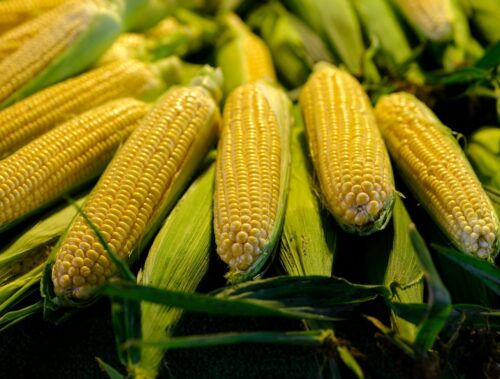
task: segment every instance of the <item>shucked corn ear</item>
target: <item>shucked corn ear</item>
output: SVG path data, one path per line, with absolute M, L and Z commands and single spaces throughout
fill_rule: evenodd
M 423 84 L 424 80 L 424 76 L 417 63 L 408 63 L 414 54 L 407 38 L 395 14 L 387 0 L 351 0 L 370 39 L 376 39 L 380 45 L 380 49 L 383 63 L 390 72 L 394 75 L 404 74 L 407 79 L 417 84 Z M 402 70 L 402 66 L 408 64 L 406 70 Z
M 144 285 L 184 292 L 194 292 L 208 269 L 210 253 L 212 249 L 212 211 L 215 165 L 211 164 L 191 186 L 179 201 L 169 216 L 153 242 L 142 271 L 138 277 L 138 282 Z M 169 308 L 151 303 L 142 302 L 141 310 L 142 339 L 147 340 L 158 339 L 171 334 L 182 313 L 179 308 Z M 140 359 L 133 369 L 136 378 L 157 378 L 163 355 L 163 349 L 149 346 L 141 348 Z
M 224 74 L 224 93 L 226 96 L 239 85 L 260 80 L 265 80 L 276 81 L 276 76 L 270 51 L 264 41 L 259 37 L 251 32 L 249 28 L 241 21 L 236 14 L 229 13 L 224 16 L 223 21 L 226 27 L 226 30 L 218 44 L 216 54 L 217 65 L 221 68 Z
M 392 171 L 387 151 L 377 126 L 371 105 L 368 97 L 357 80 L 348 73 L 329 64 L 319 64 L 304 86 L 300 95 L 300 103 L 306 127 L 311 154 L 326 205 L 342 228 L 347 231 L 362 234 L 370 234 L 385 227 L 391 216 L 395 194 Z
M 336 229 L 330 217 L 326 218 L 322 210 L 320 200 L 315 193 L 312 174 L 312 162 L 309 161 L 307 143 L 304 127 L 301 121 L 300 107 L 295 106 L 295 123 L 292 133 L 291 153 L 292 157 L 289 188 L 279 258 L 281 265 L 287 275 L 316 275 L 331 276 L 333 263 L 336 237 Z
M 45 87 L 82 71 L 95 62 L 113 42 L 121 32 L 162 18 L 175 7 L 175 1 L 161 2 L 154 0 L 70 0 L 41 16 L 45 21 L 41 24 L 37 18 L 18 27 L 23 29 L 21 43 L 0 61 L 0 108 L 7 106 Z M 14 29 L 8 33 L 12 42 L 12 35 L 20 34 Z
M 288 86 L 292 88 L 296 88 L 304 83 L 312 70 L 315 63 L 322 61 L 333 62 L 333 58 L 321 38 L 299 19 L 289 12 L 279 2 L 273 2 L 259 7 L 256 11 L 251 14 L 247 21 L 252 28 L 257 30 L 269 46 L 273 60 L 280 75 Z
M 453 20 L 451 0 L 394 0 L 401 11 L 411 24 L 428 38 L 433 41 L 443 41 L 449 39 L 452 33 L 452 24 Z
M 0 61 L 0 107 L 5 106 L 46 86 L 65 78 L 82 70 L 95 61 L 120 33 L 121 25 L 118 2 L 106 2 L 102 0 L 69 1 L 41 16 L 50 20 L 41 28 L 36 19 L 29 21 L 29 25 L 21 25 L 21 29 L 33 27 L 34 30 L 30 38 L 23 40 L 21 45 Z M 10 32 L 15 34 L 15 29 Z M 85 54 L 80 53 L 85 50 Z
M 4 157 L 63 121 L 75 115 L 111 100 L 123 97 L 133 96 L 149 100 L 157 96 L 165 90 L 164 78 L 167 82 L 179 75 L 171 75 L 174 71 L 178 70 L 179 64 L 177 60 L 169 60 L 161 61 L 155 64 L 148 64 L 133 60 L 126 60 L 113 63 L 49 87 L 5 109 L 0 111 L 0 158 Z
M 144 116 L 148 108 L 146 104 L 133 99 L 119 99 L 91 110 L 61 125 L 30 143 L 0 162 L 0 231 L 7 229 L 26 216 L 45 206 L 99 174 L 104 168 L 118 146 L 131 132 L 139 119 Z
M 224 108 L 223 125 L 218 148 L 214 208 L 214 228 L 218 255 L 230 267 L 229 279 L 236 282 L 257 276 L 272 254 L 278 240 L 282 225 L 288 187 L 290 157 L 289 146 L 291 115 L 291 103 L 282 91 L 262 82 L 241 85 L 229 95 Z
M 361 28 L 353 7 L 349 0 L 331 0 L 327 1 L 319 0 L 287 0 L 283 2 L 296 14 L 304 20 L 311 28 L 317 32 L 346 66 L 351 73 L 358 76 L 362 74 L 363 69 L 362 65 L 365 53 L 365 49 L 363 43 Z
M 191 86 L 172 88 L 160 99 L 139 125 L 113 159 L 88 197 L 82 209 L 100 231 L 113 251 L 124 260 L 133 261 L 139 252 L 148 242 L 183 189 L 215 139 L 219 118 L 218 106 L 213 96 L 220 96 L 220 72 L 206 68 L 202 75 L 194 78 Z M 102 284 L 114 274 L 115 268 L 90 226 L 80 214 L 75 218 L 70 227 L 54 249 L 52 258 L 53 266 L 46 271 L 53 282 L 54 302 L 58 304 L 74 305 L 77 301 L 88 300 L 93 289 Z M 47 295 L 52 297 L 51 290 L 47 286 Z
M 0 34 L 9 29 L 43 13 L 44 12 L 61 4 L 68 0 L 5 0 L 0 2 Z
M 378 103 L 375 109 L 376 117 L 389 150 L 403 177 L 418 200 L 457 248 L 465 252 L 484 259 L 492 260 L 498 252 L 500 232 L 499 221 L 491 202 L 474 173 L 462 150 L 447 128 L 442 124 L 427 106 L 408 93 L 400 92 L 383 97 Z

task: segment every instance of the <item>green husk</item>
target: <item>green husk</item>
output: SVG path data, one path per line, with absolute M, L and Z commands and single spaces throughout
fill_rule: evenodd
M 59 237 L 61 236 L 76 213 L 76 209 L 70 205 L 53 212 L 18 236 L 12 244 L 4 248 L 0 253 L 0 315 L 5 312 L 31 292 L 35 285 L 40 283 L 43 263 L 41 263 L 28 272 L 19 274 L 12 271 L 13 265 L 24 260 L 37 253 L 36 249 L 52 246 Z M 82 204 L 86 197 L 81 197 L 77 200 L 77 204 Z
M 408 229 L 412 222 L 406 209 L 401 199 L 397 196 L 396 199 L 393 214 L 394 238 L 384 278 L 384 284 L 393 290 L 393 297 L 391 300 L 400 303 L 423 303 L 424 287 L 423 276 L 423 272 L 418 260 L 417 254 L 409 236 Z M 391 311 L 391 323 L 393 327 L 404 340 L 413 343 L 417 335 L 417 329 L 415 325 L 396 315 L 395 311 Z
M 169 216 L 153 242 L 144 266 L 138 277 L 138 283 L 144 285 L 184 292 L 194 292 L 199 283 L 208 270 L 209 256 L 213 248 L 212 241 L 212 208 L 215 165 L 211 164 L 191 186 L 178 203 Z M 169 308 L 151 303 L 143 302 L 141 308 L 142 338 L 147 341 L 169 336 L 182 314 L 182 310 L 178 308 Z M 159 367 L 165 350 L 160 346 L 142 346 L 141 350 L 140 361 L 130 369 L 137 378 L 155 378 L 158 374 Z
M 453 17 L 452 22 L 452 44 L 446 47 L 443 57 L 443 65 L 446 70 L 451 71 L 459 67 L 468 66 L 472 64 L 482 57 L 484 50 L 480 44 L 472 37 L 466 16 L 458 3 L 459 0 L 450 0 L 452 13 Z
M 257 30 L 269 46 L 276 66 L 279 74 L 283 79 L 288 87 L 293 88 L 297 87 L 303 84 L 313 69 L 315 63 L 322 61 L 331 62 L 335 61 L 319 36 L 298 18 L 291 14 L 278 1 L 263 5 L 250 15 L 247 22 L 250 27 Z
M 486 127 L 478 130 L 472 134 L 466 147 L 466 154 L 480 180 L 484 184 L 500 190 L 500 127 Z
M 357 76 L 361 75 L 363 71 L 363 63 L 365 52 L 362 35 L 361 27 L 352 6 L 348 0 L 332 0 L 328 1 L 314 0 L 287 0 L 283 2 L 296 14 L 300 17 L 323 39 L 346 66 L 350 72 Z
M 132 264 L 138 257 L 141 252 L 146 248 L 165 218 L 187 186 L 207 153 L 215 141 L 218 123 L 220 115 L 215 99 L 219 100 L 222 77 L 220 70 L 215 70 L 208 66 L 204 66 L 199 75 L 192 80 L 191 85 L 204 87 L 214 98 L 214 107 L 205 127 L 201 128 L 199 134 L 190 146 L 186 158 L 169 187 L 165 192 L 160 203 L 154 212 L 144 234 L 138 243 L 129 254 L 127 264 Z M 44 271 L 42 281 L 42 295 L 44 299 L 44 314 L 46 319 L 56 322 L 65 316 L 65 308 L 76 308 L 85 307 L 91 304 L 96 300 L 96 296 L 92 296 L 88 299 L 80 301 L 55 296 L 51 274 L 58 247 L 64 240 L 66 234 L 70 228 L 69 227 L 65 234 L 60 238 L 49 259 Z M 169 97 L 169 90 L 163 97 L 158 100 L 157 104 L 161 104 L 163 98 Z M 118 151 L 113 160 L 118 159 L 120 155 Z
M 368 35 L 370 40 L 376 39 L 380 47 L 380 51 L 383 64 L 393 75 L 398 76 L 402 74 L 409 80 L 417 84 L 423 84 L 425 80 L 424 76 L 417 63 L 411 61 L 414 53 L 396 15 L 386 0 L 351 0 L 358 14 Z
M 335 249 L 336 235 L 337 231 L 335 225 L 322 211 L 321 203 L 314 192 L 312 176 L 313 169 L 308 154 L 304 128 L 301 121 L 300 108 L 295 106 L 295 126 L 292 130 L 292 138 L 291 151 L 292 157 L 289 190 L 280 250 L 279 255 L 279 262 L 286 274 L 293 276 L 316 275 L 331 276 Z
M 232 271 L 225 275 L 232 284 L 260 277 L 272 259 L 275 252 L 279 244 L 280 237 L 283 226 L 288 193 L 289 183 L 291 154 L 290 151 L 290 134 L 291 124 L 293 120 L 292 109 L 292 105 L 284 91 L 279 88 L 261 81 L 254 84 L 262 91 L 276 117 L 277 124 L 280 131 L 281 153 L 281 161 L 278 203 L 274 226 L 268 237 L 268 244 L 263 248 L 259 257 L 255 259 L 251 267 L 245 271 Z
M 11 95 L 0 104 L 0 109 L 5 107 L 47 86 L 78 73 L 84 70 L 97 60 L 118 36 L 122 29 L 122 24 L 120 18 L 120 2 L 103 1 L 94 2 L 98 5 L 82 31 L 66 50 L 28 82 L 20 87 Z M 42 41 L 62 27 L 63 17 L 49 27 L 41 30 L 19 49 L 23 49 L 28 43 L 33 44 L 37 41 L 43 46 Z M 3 65 L 10 64 L 10 58 L 16 58 L 15 52 L 0 63 L 0 70 Z
M 459 0 L 462 6 L 475 25 L 481 32 L 483 37 L 491 44 L 500 41 L 500 2 L 497 0 Z
M 224 75 L 224 95 L 227 96 L 233 90 L 239 86 L 249 82 L 251 78 L 246 74 L 249 72 L 246 56 L 249 52 L 246 49 L 246 44 L 247 38 L 260 38 L 252 32 L 246 24 L 234 13 L 227 13 L 219 17 L 222 28 L 222 33 L 216 44 L 216 58 L 217 66 L 220 67 Z M 274 72 L 272 77 L 268 79 L 274 80 Z

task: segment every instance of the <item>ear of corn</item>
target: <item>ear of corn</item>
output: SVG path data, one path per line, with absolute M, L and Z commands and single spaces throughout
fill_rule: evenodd
M 433 41 L 444 41 L 450 39 L 452 35 L 452 24 L 453 20 L 451 0 L 394 0 L 398 7 L 405 17 L 410 23 L 414 27 L 426 37 Z
M 70 1 L 50 11 L 52 18 L 46 27 L 36 30 L 35 34 L 0 62 L 0 105 L 4 107 L 40 89 L 83 70 L 95 61 L 109 46 L 121 31 L 121 22 L 114 3 L 108 3 L 101 0 L 84 0 L 82 1 Z M 87 52 L 82 56 L 81 51 Z
M 498 252 L 500 245 L 500 230 L 498 217 L 489 199 L 458 144 L 449 131 L 425 105 L 408 93 L 396 93 L 382 98 L 378 103 L 375 110 L 377 119 L 388 148 L 403 177 L 418 200 L 457 248 L 465 252 L 483 259 L 492 260 Z
M 375 120 L 369 99 L 357 80 L 348 73 L 328 64 L 319 64 L 304 86 L 300 96 L 300 103 L 306 127 L 312 157 L 325 203 L 341 227 L 347 231 L 363 235 L 372 233 L 385 227 L 391 216 L 395 195 L 393 177 L 389 158 Z
M 259 82 L 240 86 L 229 95 L 224 110 L 223 127 L 218 148 L 214 208 L 214 226 L 218 255 L 230 267 L 229 280 L 235 282 L 258 276 L 274 251 L 281 231 L 288 187 L 290 157 L 289 146 L 289 137 L 291 117 L 289 101 L 284 93 L 270 85 Z
M 80 186 L 100 173 L 111 158 L 116 149 L 127 137 L 147 111 L 148 105 L 133 99 L 120 99 L 89 111 L 63 124 L 33 141 L 5 159 L 0 161 L 0 231 L 6 230 L 34 212 L 38 211 L 68 192 Z
M 386 0 L 352 0 L 353 3 L 365 29 L 371 40 L 375 39 L 380 46 L 383 57 L 383 62 L 392 74 L 395 75 L 402 73 L 401 66 L 407 64 L 409 59 L 411 59 L 413 54 L 412 49 L 397 18 L 392 9 Z M 424 80 L 424 76 L 417 63 L 410 63 L 404 73 L 405 77 L 409 80 L 417 84 L 423 84 Z
M 46 11 L 58 6 L 68 0 L 5 0 L 0 2 L 0 34 L 28 20 L 41 14 Z
M 123 146 L 109 165 L 83 207 L 83 211 L 101 232 L 112 250 L 120 257 L 130 263 L 148 243 L 188 182 L 215 139 L 219 117 L 218 108 L 212 94 L 217 92 L 221 80 L 220 72 L 206 68 L 202 75 L 194 79 L 192 86 L 172 88 L 160 99 Z M 93 290 L 114 275 L 115 269 L 103 247 L 98 241 L 92 229 L 80 214 L 75 219 L 65 234 L 59 241 L 49 259 L 43 282 L 43 292 L 48 304 L 75 306 L 88 304 Z
M 475 171 L 482 183 L 493 187 L 500 190 L 500 170 L 498 169 L 500 166 L 500 127 L 486 127 L 478 130 L 473 134 L 471 136 L 467 143 L 466 150 L 467 155 Z
M 329 46 L 336 55 L 346 66 L 351 73 L 358 76 L 362 74 L 362 65 L 365 53 L 362 36 L 362 31 L 354 10 L 349 0 L 332 0 L 328 1 L 316 0 L 287 0 L 283 2 L 305 21 L 311 28 L 317 32 L 320 36 Z
M 62 7 L 49 11 L 22 24 L 6 32 L 0 36 L 0 61 L 14 52 L 27 41 L 35 36 L 44 29 L 49 27 L 53 20 L 59 16 L 68 7 Z M 5 4 L 5 1 L 0 3 L 1 4 Z M 17 1 L 20 3 L 23 1 Z
M 165 90 L 165 82 L 173 79 L 180 80 L 180 72 L 175 75 L 175 71 L 180 71 L 179 61 L 170 59 L 149 65 L 135 60 L 127 60 L 112 63 L 104 67 L 90 71 L 79 76 L 51 86 L 5 109 L 0 111 L 0 158 L 5 157 L 35 138 L 39 136 L 63 121 L 94 107 L 111 100 L 123 97 L 133 96 L 148 100 L 153 99 Z
M 194 292 L 199 283 L 208 270 L 209 258 L 212 247 L 212 208 L 215 165 L 211 164 L 191 186 L 179 201 L 168 217 L 154 240 L 143 268 L 137 280 L 140 284 L 184 292 Z M 142 340 L 155 340 L 171 334 L 182 313 L 179 308 L 168 308 L 150 303 L 142 302 L 141 308 Z M 140 360 L 133 369 L 136 378 L 153 378 L 157 377 L 163 354 L 162 348 L 144 347 L 141 351 Z
M 264 41 L 259 37 L 251 32 L 245 24 L 235 14 L 229 13 L 224 16 L 223 21 L 226 27 L 226 31 L 219 42 L 216 53 L 217 64 L 222 70 L 224 74 L 224 92 L 226 96 L 234 89 L 242 84 L 249 83 L 260 80 L 265 80 L 276 81 L 276 76 L 270 51 Z
M 272 57 L 280 76 L 290 88 L 295 88 L 304 83 L 312 70 L 315 63 L 321 61 L 333 62 L 333 58 L 321 39 L 321 38 L 299 19 L 289 12 L 279 2 L 273 2 L 262 6 L 250 15 L 248 23 L 252 28 L 257 29 L 269 46 L 271 51 Z
M 297 276 L 306 275 L 314 275 L 331 276 L 333 263 L 336 238 L 336 227 L 322 214 L 321 203 L 314 192 L 312 176 L 312 164 L 309 160 L 304 128 L 301 121 L 300 107 L 296 106 L 295 111 L 295 126 L 292 131 L 291 153 L 292 157 L 289 189 L 279 256 L 279 261 L 285 272 L 289 275 Z

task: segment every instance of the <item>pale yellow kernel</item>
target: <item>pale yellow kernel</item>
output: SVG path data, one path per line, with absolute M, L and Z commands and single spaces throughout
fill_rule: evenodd
M 357 213 L 354 219 L 354 223 L 357 225 L 363 225 L 367 222 L 367 218 L 364 212 L 360 212 L 358 213 Z
M 245 254 L 252 254 L 254 250 L 254 246 L 248 242 L 244 244 L 244 246 L 243 250 Z
M 378 215 L 380 208 L 381 210 L 381 204 L 378 202 L 373 200 L 368 203 L 367 208 L 368 213 L 372 216 L 375 217 Z
M 241 225 L 242 225 L 240 221 L 233 221 L 231 224 L 231 231 L 233 232 L 237 232 L 241 230 Z
M 237 243 L 234 243 L 231 248 L 231 252 L 233 257 L 237 257 L 242 255 L 243 250 L 241 245 Z
M 80 268 L 80 275 L 83 277 L 87 277 L 92 273 L 90 268 L 85 266 Z
M 81 286 L 85 284 L 85 278 L 84 278 L 81 276 L 77 275 L 73 277 L 72 280 L 74 286 Z
M 357 184 L 356 184 L 352 186 L 352 192 L 355 194 L 361 193 L 362 189 L 361 185 Z
M 368 203 L 370 200 L 370 198 L 368 194 L 364 192 L 361 192 L 357 194 L 356 199 L 356 204 L 359 205 L 363 205 L 368 204 Z
M 236 242 L 242 244 L 246 242 L 248 238 L 248 234 L 242 231 L 240 232 L 238 232 L 236 236 Z
M 108 267 L 110 263 L 109 262 L 108 258 L 106 256 L 102 255 L 98 258 L 97 262 L 98 261 L 103 267 Z
M 59 285 L 64 288 L 71 286 L 71 279 L 69 275 L 62 275 L 59 279 Z
M 80 257 L 75 257 L 72 261 L 72 265 L 75 267 L 82 267 L 84 264 L 84 260 Z

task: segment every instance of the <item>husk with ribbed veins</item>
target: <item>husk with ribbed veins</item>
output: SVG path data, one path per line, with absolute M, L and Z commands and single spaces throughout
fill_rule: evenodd
M 71 220 L 76 214 L 76 210 L 72 205 L 68 205 L 62 208 L 59 208 L 41 220 L 17 237 L 15 241 L 10 245 L 4 248 L 0 253 L 0 314 L 8 310 L 10 306 L 21 300 L 29 289 L 41 279 L 42 268 L 42 264 L 34 268 L 28 272 L 12 280 L 9 270 L 10 266 L 28 256 L 37 248 L 54 244 L 57 239 L 62 235 L 68 226 Z M 85 196 L 81 196 L 75 203 L 80 205 L 85 201 Z
M 185 292 L 194 292 L 199 283 L 207 272 L 209 263 L 209 257 L 213 250 L 212 209 L 215 166 L 213 162 L 190 187 L 174 208 L 155 238 L 147 257 L 144 267 L 138 276 L 138 283 L 143 285 Z M 151 303 L 143 302 L 141 308 L 142 339 L 149 340 L 161 338 L 160 332 L 165 337 L 171 334 L 183 311 L 177 308 L 168 308 Z M 141 349 L 139 362 L 129 369 L 138 378 L 156 378 L 165 351 L 160 347 L 144 346 Z
M 269 234 L 268 239 L 269 243 L 263 248 L 260 254 L 246 271 L 230 272 L 226 274 L 229 283 L 236 283 L 261 277 L 269 264 L 270 264 L 279 244 L 280 237 L 283 227 L 286 206 L 289 186 L 290 166 L 291 162 L 290 139 L 291 126 L 293 121 L 292 105 L 284 91 L 279 88 L 261 81 L 256 83 L 269 103 L 271 109 L 275 114 L 278 127 L 280 131 L 281 153 L 280 178 L 278 203 L 274 227 Z
M 308 155 L 307 143 L 299 106 L 294 106 L 295 123 L 292 133 L 291 153 L 292 157 L 289 190 L 283 230 L 281 238 L 281 248 L 279 254 L 279 262 L 286 274 L 293 276 L 318 275 L 330 277 L 332 273 L 332 269 L 336 245 L 336 227 L 332 221 L 322 210 L 321 202 L 315 193 L 312 176 L 313 167 Z
M 82 71 L 96 61 L 113 42 L 118 36 L 122 30 L 122 25 L 119 13 L 118 3 L 103 2 L 83 32 L 72 42 L 70 47 L 66 50 L 25 85 L 20 88 L 4 101 L 0 105 L 0 109 L 5 107 L 45 87 L 78 73 Z M 45 34 L 53 33 L 50 28 L 46 28 L 31 40 L 39 38 Z M 86 54 L 81 54 L 83 50 Z
M 159 205 L 155 210 L 149 223 L 146 227 L 147 230 L 140 240 L 137 246 L 129 253 L 128 264 L 132 264 L 143 250 L 147 247 L 164 220 L 188 185 L 197 169 L 216 140 L 217 129 L 220 118 L 219 110 L 215 102 L 213 113 L 207 123 L 214 126 L 200 128 L 200 133 L 193 142 L 184 162 L 172 180 L 170 187 L 165 192 Z M 65 236 L 68 232 L 69 228 L 59 240 L 48 259 L 42 278 L 42 295 L 44 299 L 44 317 L 48 320 L 55 322 L 65 318 L 67 308 L 77 308 L 86 307 L 98 300 L 95 295 L 86 300 L 78 301 L 71 299 L 58 297 L 54 292 L 52 277 L 52 267 L 55 262 L 59 245 L 64 241 Z M 203 68 L 199 75 L 192 80 L 193 86 L 198 84 L 211 93 L 215 93 L 214 98 L 220 100 L 218 90 L 222 80 L 220 71 L 211 69 L 207 66 Z M 118 151 L 113 160 L 120 156 Z

